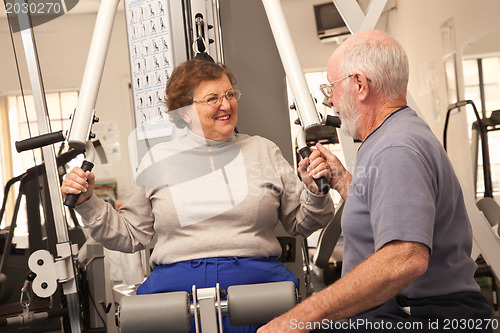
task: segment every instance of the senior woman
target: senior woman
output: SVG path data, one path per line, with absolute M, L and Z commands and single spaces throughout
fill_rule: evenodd
M 290 235 L 306 236 L 330 222 L 333 211 L 333 202 L 328 194 L 316 193 L 318 189 L 306 171 L 307 159 L 302 161 L 299 166 L 304 184 L 300 181 L 275 144 L 263 137 L 234 133 L 238 117 L 238 100 L 242 93 L 234 88 L 236 80 L 227 66 L 203 60 L 190 60 L 175 68 L 167 84 L 166 95 L 170 118 L 179 127 L 187 127 L 187 134 L 174 140 L 154 146 L 146 155 L 139 168 L 138 187 L 129 197 L 118 212 L 92 194 L 95 182 L 95 176 L 78 168 L 73 169 L 66 177 L 61 188 L 62 194 L 81 193 L 76 209 L 93 237 L 107 248 L 124 252 L 133 252 L 144 248 L 156 232 L 158 239 L 151 256 L 151 264 L 154 270 L 136 292 L 139 294 L 178 291 L 191 291 L 193 284 L 200 288 L 214 287 L 217 282 L 224 289 L 231 285 L 262 283 L 290 280 L 298 285 L 296 277 L 277 259 L 282 251 L 274 232 L 279 220 Z M 231 327 L 226 316 L 224 322 L 225 332 L 255 332 L 259 326 Z M 316 159 L 310 168 L 325 168 L 324 160 Z

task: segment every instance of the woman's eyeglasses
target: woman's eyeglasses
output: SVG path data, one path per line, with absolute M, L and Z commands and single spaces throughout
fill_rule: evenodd
M 228 101 L 237 101 L 239 100 L 241 96 L 241 92 L 236 89 L 232 89 L 227 91 L 224 95 L 220 96 L 213 94 L 215 95 L 210 95 L 205 98 L 206 99 L 200 100 L 193 100 L 193 102 L 198 103 L 204 103 L 210 106 L 215 107 L 220 105 L 225 97 Z

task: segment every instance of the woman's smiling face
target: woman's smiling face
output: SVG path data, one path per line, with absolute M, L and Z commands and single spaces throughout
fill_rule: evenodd
M 190 129 L 195 133 L 208 139 L 216 141 L 222 141 L 230 137 L 235 129 L 238 117 L 238 103 L 235 98 L 228 100 L 224 94 L 233 89 L 232 85 L 228 77 L 225 74 L 219 79 L 207 81 L 202 81 L 199 86 L 195 89 L 193 99 L 195 102 L 197 114 L 193 114 L 194 108 L 187 112 L 187 117 L 183 117 L 189 124 Z M 219 98 L 224 96 L 221 103 L 215 106 L 211 106 L 201 101 L 213 98 Z

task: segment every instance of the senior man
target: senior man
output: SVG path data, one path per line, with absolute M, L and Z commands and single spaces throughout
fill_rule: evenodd
M 407 56 L 398 42 L 385 33 L 373 30 L 356 33 L 335 50 L 328 62 L 327 78 L 330 83 L 321 86 L 322 91 L 341 118 L 343 131 L 362 142 L 358 152 L 355 169 L 352 176 L 331 152 L 319 144 L 311 156 L 309 170 L 312 177 L 330 176 L 330 186 L 337 190 L 345 201 L 342 223 L 344 239 L 343 276 L 337 281 L 259 329 L 258 333 L 326 331 L 333 332 L 403 331 L 436 332 L 464 331 L 491 332 L 491 309 L 474 278 L 476 264 L 471 257 L 472 233 L 460 185 L 445 151 L 426 123 L 408 106 L 406 99 L 409 70 Z M 323 156 L 329 165 L 326 169 L 320 160 L 314 159 Z

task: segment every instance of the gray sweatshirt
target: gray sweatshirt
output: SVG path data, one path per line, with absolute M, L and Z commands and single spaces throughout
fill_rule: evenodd
M 151 256 L 151 262 L 153 266 L 200 258 L 232 256 L 241 257 L 278 257 L 282 251 L 274 232 L 277 222 L 281 221 L 286 231 L 292 235 L 308 236 L 314 231 L 327 225 L 333 215 L 333 205 L 330 195 L 316 195 L 310 192 L 298 178 L 293 168 L 288 164 L 275 144 L 263 137 L 234 134 L 224 142 L 211 141 L 190 132 L 186 136 L 176 140 L 154 146 L 143 159 L 137 173 L 136 181 L 138 185 L 118 211 L 94 195 L 76 208 L 93 238 L 109 249 L 125 252 L 133 252 L 143 249 L 157 232 L 158 239 Z

